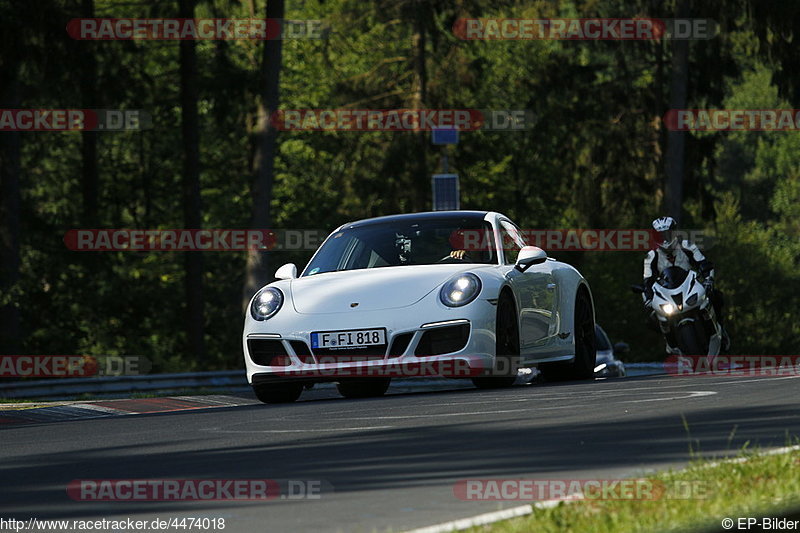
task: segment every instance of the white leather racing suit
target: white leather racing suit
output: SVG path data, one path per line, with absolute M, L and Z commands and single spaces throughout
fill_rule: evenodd
M 713 279 L 714 273 L 713 267 L 706 259 L 695 243 L 691 243 L 687 240 L 682 240 L 679 245 L 668 248 L 658 248 L 649 252 L 644 261 L 644 270 L 643 275 L 646 287 L 651 288 L 660 273 L 668 267 L 676 266 L 686 270 L 698 270 L 707 279 Z

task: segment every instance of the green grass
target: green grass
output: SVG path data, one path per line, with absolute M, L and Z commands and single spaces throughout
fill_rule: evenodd
M 45 407 L 49 405 L 59 405 L 63 403 L 59 401 L 53 401 L 30 399 L 4 398 L 0 398 L 0 411 L 11 411 L 36 408 L 41 407 Z
M 2 404 L 42 404 L 53 403 L 57 404 L 73 402 L 95 401 L 131 398 L 157 398 L 169 396 L 191 396 L 218 395 L 231 394 L 230 390 L 222 387 L 220 388 L 190 388 L 180 389 L 172 391 L 167 394 L 159 391 L 145 392 L 136 392 L 126 395 L 119 393 L 123 396 L 119 398 L 112 398 L 105 396 L 105 393 L 96 394 L 90 393 L 84 393 L 76 395 L 68 400 L 50 400 L 46 398 L 20 399 L 16 399 L 12 398 L 8 399 L 0 398 L 0 409 L 2 409 Z M 8 406 L 7 409 L 16 408 Z
M 758 455 L 751 452 L 742 452 L 739 456 L 748 459 L 742 462 L 725 461 L 717 464 L 695 460 L 686 470 L 658 473 L 647 478 L 661 481 L 666 487 L 696 487 L 703 497 L 679 499 L 668 490 L 661 499 L 635 501 L 631 500 L 585 500 L 574 503 L 561 503 L 551 509 L 534 509 L 534 514 L 472 529 L 497 533 L 528 532 L 628 532 L 675 531 L 696 531 L 708 528 L 719 530 L 722 518 L 774 516 L 789 509 L 800 507 L 800 451 L 795 450 L 790 452 L 770 455 Z

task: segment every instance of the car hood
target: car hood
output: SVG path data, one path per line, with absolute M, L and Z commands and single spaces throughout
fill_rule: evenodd
M 323 273 L 292 280 L 290 290 L 293 306 L 298 313 L 309 314 L 339 313 L 353 311 L 371 311 L 407 307 L 419 301 L 440 285 L 459 272 L 477 271 L 486 265 L 446 264 L 448 265 L 425 265 L 390 267 Z

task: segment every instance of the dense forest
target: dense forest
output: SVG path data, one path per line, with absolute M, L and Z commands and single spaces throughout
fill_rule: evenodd
M 780 0 L 573 0 L 569 1 L 437 0 L 0 0 L 0 109 L 140 109 L 152 119 L 152 127 L 138 131 L 0 132 L 0 354 L 137 354 L 151 358 L 157 372 L 241 367 L 242 302 L 284 263 L 306 264 L 312 251 L 76 252 L 65 245 L 65 235 L 76 228 L 186 228 L 331 229 L 351 219 L 431 209 L 431 174 L 439 171 L 443 147 L 432 145 L 428 131 L 277 131 L 268 119 L 277 109 L 527 109 L 537 120 L 525 130 L 461 132 L 459 144 L 447 148 L 450 169 L 460 175 L 462 209 L 500 210 L 524 228 L 645 228 L 661 213 L 678 217 L 682 226 L 715 235 L 707 256 L 717 264 L 717 286 L 726 293 L 726 316 L 736 354 L 791 354 L 800 348 L 800 138 L 797 131 L 669 131 L 663 116 L 675 108 L 800 109 L 799 3 Z M 510 18 L 602 17 L 709 18 L 717 22 L 719 34 L 708 40 L 464 40 L 454 30 L 455 22 L 465 17 Z M 258 18 L 320 21 L 325 30 L 312 38 L 203 40 L 80 40 L 66 30 L 71 19 L 88 17 L 201 18 Z M 615 340 L 631 343 L 631 360 L 663 359 L 663 341 L 646 327 L 640 299 L 628 287 L 641 279 L 643 252 L 554 252 L 550 254 L 579 268 L 593 287 L 598 320 Z

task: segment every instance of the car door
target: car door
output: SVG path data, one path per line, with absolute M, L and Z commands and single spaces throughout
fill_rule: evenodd
M 550 260 L 541 264 L 532 266 L 523 273 L 513 267 L 506 275 L 516 295 L 520 316 L 520 344 L 521 354 L 530 356 L 533 360 L 538 352 L 537 348 L 547 344 L 557 332 L 558 322 L 557 308 L 558 296 L 558 288 Z M 519 228 L 508 219 L 500 219 L 500 226 L 504 259 L 507 265 L 514 265 L 521 248 L 527 245 Z

